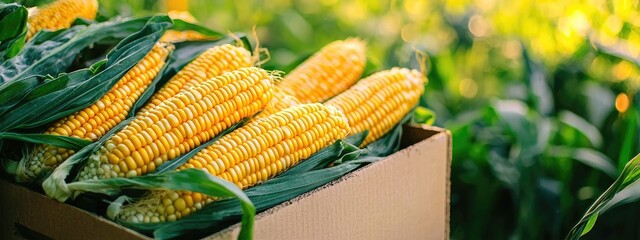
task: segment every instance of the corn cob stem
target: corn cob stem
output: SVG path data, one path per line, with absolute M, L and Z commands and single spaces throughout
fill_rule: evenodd
M 162 102 L 176 95 L 181 91 L 197 85 L 205 81 L 218 76 L 226 72 L 233 71 L 242 68 L 251 66 L 251 53 L 242 47 L 238 47 L 228 44 L 212 47 L 200 55 L 181 70 L 174 76 L 157 92 L 153 96 L 147 103 L 137 114 L 145 113 Z
M 336 41 L 331 43 L 324 47 L 293 70 L 280 81 L 278 85 L 284 92 L 299 99 L 303 103 L 311 103 L 322 102 L 344 91 L 354 84 L 361 77 L 366 61 L 365 51 L 366 45 L 362 40 L 352 38 L 342 41 Z
M 94 20 L 96 16 L 98 8 L 98 0 L 57 0 L 41 8 L 37 8 L 32 12 L 30 12 L 28 20 L 29 25 L 26 37 L 27 40 L 31 39 L 37 32 L 44 29 L 49 30 L 57 30 L 67 28 L 69 28 L 76 18 L 85 18 L 90 20 Z
M 244 189 L 248 188 L 277 175 L 323 148 L 332 144 L 338 139 L 343 138 L 350 132 L 347 121 L 343 114 L 335 108 L 318 104 L 304 104 L 286 109 L 253 122 L 226 135 L 210 146 L 197 153 L 194 157 L 177 169 L 197 168 L 205 170 L 211 174 L 232 182 Z M 150 195 L 135 203 L 124 206 L 118 218 L 127 222 L 155 222 L 174 221 L 186 216 L 215 200 L 199 193 L 183 191 L 152 191 Z
M 265 70 L 253 67 L 229 72 L 204 82 L 195 87 L 186 90 L 164 101 L 159 105 L 138 116 L 129 124 L 105 142 L 104 146 L 90 157 L 88 162 L 78 176 L 78 180 L 139 176 L 153 171 L 164 162 L 171 160 L 207 141 L 227 128 L 243 119 L 254 115 L 266 106 L 272 96 L 272 78 Z
M 405 116 L 418 102 L 424 90 L 424 84 L 427 80 L 418 70 L 411 70 L 404 68 L 392 68 L 394 69 L 379 72 L 361 80 L 355 85 L 348 90 L 338 95 L 324 104 L 336 107 L 345 113 L 345 115 L 348 119 L 352 135 L 367 130 L 371 131 L 361 146 L 365 146 L 383 136 Z
M 75 137 L 95 141 L 116 125 L 125 119 L 134 103 L 146 89 L 165 64 L 168 55 L 173 49 L 173 44 L 157 43 L 147 55 L 130 70 L 101 98 L 95 103 L 85 109 L 63 118 L 52 124 L 43 134 L 49 134 Z M 55 168 L 69 157 L 74 154 L 73 150 L 58 148 L 48 145 L 37 145 L 29 157 L 21 160 L 18 176 L 18 181 L 31 181 L 44 170 Z

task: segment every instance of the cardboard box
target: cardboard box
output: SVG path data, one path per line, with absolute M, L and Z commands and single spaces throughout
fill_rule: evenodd
M 258 239 L 449 239 L 449 205 L 451 146 L 451 137 L 449 132 L 440 128 L 406 126 L 402 141 L 403 149 L 385 158 L 344 176 L 322 187 L 274 207 L 256 216 L 254 237 Z M 57 202 L 27 188 L 5 180 L 0 180 L 0 215 L 2 219 L 0 239 L 146 239 L 146 236 L 120 226 L 102 217 L 67 204 Z M 236 239 L 241 227 L 237 224 L 210 236 L 206 239 Z

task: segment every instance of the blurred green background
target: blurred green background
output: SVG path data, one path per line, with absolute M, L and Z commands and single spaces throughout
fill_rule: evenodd
M 428 76 L 430 81 L 421 104 L 437 112 L 437 125 L 450 129 L 454 136 L 451 200 L 451 238 L 456 239 L 563 239 L 595 199 L 613 182 L 627 162 L 640 151 L 640 101 L 635 96 L 640 86 L 640 10 L 638 0 L 568 0 L 560 1 L 508 0 L 398 1 L 334 0 L 256 0 L 244 1 L 190 0 L 187 8 L 201 23 L 215 30 L 251 33 L 252 26 L 256 26 L 261 45 L 269 49 L 271 58 L 266 67 L 282 68 L 315 51 L 331 41 L 356 36 L 368 40 L 368 58 L 383 69 L 395 66 L 417 67 L 413 48 L 426 52 L 429 57 Z M 640 195 L 640 187 L 635 185 L 614 199 L 613 208 L 601 216 L 586 239 L 640 239 L 640 205 L 635 201 Z M 187 2 L 138 0 L 112 1 L 100 0 L 101 14 L 108 17 L 119 15 L 146 15 L 167 11 L 167 6 L 178 6 Z M 20 1 L 29 7 L 44 1 Z

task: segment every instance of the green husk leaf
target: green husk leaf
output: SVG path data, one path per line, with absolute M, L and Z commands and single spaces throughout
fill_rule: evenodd
M 71 73 L 64 73 L 56 78 L 48 79 L 42 79 L 38 77 L 32 77 L 18 81 L 9 82 L 8 84 L 2 85 L 5 87 L 0 89 L 0 95 L 5 96 L 4 98 L 0 99 L 0 116 L 4 115 L 6 112 L 10 111 L 21 102 L 27 102 L 46 95 L 49 93 L 62 89 L 67 86 L 76 84 L 87 79 L 96 72 L 89 69 L 82 69 Z
M 92 143 L 90 141 L 78 138 L 57 135 L 45 134 L 30 134 L 18 133 L 4 132 L 0 132 L 0 139 L 10 139 L 23 141 L 32 143 L 41 144 L 45 144 L 61 148 L 69 149 L 74 150 L 79 150 Z
M 184 21 L 185 20 L 177 19 L 172 19 L 174 23 L 174 24 L 171 29 L 173 30 L 182 31 L 194 31 L 207 36 L 212 38 L 210 39 L 218 39 L 224 36 L 225 35 L 221 33 L 210 29 L 200 25 Z
M 354 134 L 345 138 L 345 141 L 350 144 L 357 146 L 360 146 L 364 141 L 369 133 L 369 130 L 366 130 L 359 133 Z
M 63 59 L 55 59 L 54 56 L 63 55 L 60 53 L 54 55 L 58 49 L 64 48 L 65 44 L 72 43 L 71 39 L 87 27 L 83 26 L 76 26 L 68 29 L 55 31 L 51 32 L 47 31 L 42 31 L 34 36 L 30 41 L 26 43 L 20 52 L 12 58 L 3 62 L 0 66 L 0 84 L 5 84 L 9 82 L 34 76 L 53 75 L 63 72 L 66 68 L 64 62 L 71 62 L 74 55 L 68 55 Z M 74 53 L 72 50 L 70 53 Z
M 71 64 L 78 53 L 83 49 L 105 38 L 115 38 L 128 36 L 140 30 L 150 18 L 118 18 L 113 20 L 94 24 L 87 26 L 81 25 L 77 25 L 67 29 L 52 32 L 46 31 L 41 31 L 32 38 L 16 56 L 7 61 L 3 62 L 0 66 L 0 83 L 4 83 L 33 76 L 56 75 L 66 70 Z
M 26 8 L 16 3 L 12 3 L 8 4 L 0 3 L 0 31 L 0 42 L 2 42 L 15 37 L 25 31 L 27 18 L 28 13 Z
M 99 180 L 92 180 L 69 183 L 69 189 L 78 188 L 86 190 L 95 190 L 95 192 L 107 194 L 118 191 L 125 188 L 144 189 L 158 189 L 183 190 L 202 193 L 211 196 L 235 199 L 241 203 L 236 205 L 242 209 L 242 229 L 240 233 L 239 239 L 252 239 L 253 229 L 253 220 L 256 211 L 254 205 L 244 192 L 234 184 L 223 179 L 214 176 L 200 169 L 188 169 L 180 171 L 172 171 L 159 174 L 151 174 L 143 176 L 131 178 L 119 178 Z M 116 216 L 115 212 L 108 215 Z
M 2 116 L 5 112 L 9 110 L 25 97 L 35 86 L 44 82 L 43 78 L 36 76 L 27 78 L 0 85 L 0 96 L 4 96 L 0 100 L 0 116 Z
M 413 110 L 406 115 L 404 117 L 390 132 L 385 135 L 380 139 L 367 145 L 365 149 L 366 150 L 363 156 L 385 157 L 394 152 L 398 151 L 400 148 L 400 140 L 402 137 L 402 131 L 403 133 L 402 125 L 408 123 L 412 118 L 414 114 Z
M 215 202 L 207 206 L 201 210 L 182 219 L 176 222 L 170 222 L 154 224 L 145 224 L 121 223 L 125 226 L 139 231 L 146 232 L 153 231 L 154 238 L 165 239 L 179 237 L 185 237 L 185 234 L 199 233 L 193 230 L 205 230 L 205 232 L 211 232 L 212 228 L 221 223 L 230 220 L 236 221 L 241 218 L 245 218 L 242 209 L 239 207 L 237 199 L 228 199 Z M 257 209 L 261 211 L 316 188 L 326 183 L 328 178 L 334 179 L 339 177 L 348 171 L 357 167 L 357 165 L 336 167 L 322 171 L 317 171 L 311 174 L 307 174 L 303 179 L 300 175 L 292 175 L 288 178 L 281 175 L 273 179 L 267 181 L 260 185 L 245 191 L 250 200 L 254 203 Z M 342 151 L 343 142 L 339 141 L 331 145 L 333 150 L 330 157 L 334 159 L 338 157 Z M 320 158 L 316 153 L 309 160 Z M 297 179 L 294 183 L 290 182 L 291 178 Z M 290 170 L 294 170 L 298 165 Z
M 79 110 L 85 108 L 96 101 L 101 97 L 130 69 L 146 55 L 157 41 L 171 24 L 170 19 L 166 16 L 157 16 L 150 19 L 147 25 L 140 31 L 126 38 L 117 45 L 107 56 L 108 61 L 103 65 L 104 69 L 87 80 L 74 85 L 70 85 L 63 89 L 49 93 L 27 102 L 17 107 L 13 110 L 0 117 L 0 131 L 9 131 L 15 129 L 21 129 L 37 127 L 51 122 L 59 118 Z
M 56 168 L 53 171 L 42 183 L 42 187 L 46 195 L 61 202 L 65 202 L 69 198 L 78 193 L 71 190 L 65 180 L 77 166 L 81 166 L 93 152 L 97 151 L 111 136 L 123 128 L 134 119 L 130 118 L 117 125 L 109 131 L 101 138 L 97 141 L 92 143 L 81 149 L 62 163 Z
M 0 62 L 3 62 L 17 55 L 21 50 L 24 47 L 26 39 L 26 31 L 13 38 L 5 41 L 1 43 L 0 44 Z
M 16 3 L 12 3 L 8 4 L 0 3 L 0 61 L 4 61 L 16 55 L 24 45 L 25 41 L 28 12 L 26 8 Z

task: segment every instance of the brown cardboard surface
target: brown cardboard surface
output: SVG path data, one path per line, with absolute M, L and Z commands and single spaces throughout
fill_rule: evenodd
M 325 239 L 329 240 L 344 239 L 449 239 L 449 186 L 451 136 L 446 130 L 436 128 L 408 129 L 409 136 L 403 140 L 409 147 L 392 155 L 385 159 L 369 165 L 309 193 L 291 200 L 258 215 L 256 219 L 254 235 L 256 239 Z M 240 229 L 238 224 L 211 236 L 207 239 L 236 239 Z
M 139 239 L 145 236 L 120 226 L 108 220 L 70 205 L 58 202 L 24 187 L 0 178 L 0 210 L 0 215 L 2 219 L 0 239 L 6 240 L 11 239 L 70 239 L 118 239 L 122 240 L 131 239 Z
M 408 147 L 382 160 L 371 164 L 313 191 L 279 205 L 258 215 L 255 224 L 255 239 L 449 239 L 449 181 L 451 153 L 451 137 L 448 131 L 439 128 L 410 126 L 405 128 L 402 144 Z M 0 178 L 0 216 L 2 216 L 0 239 L 46 238 L 59 239 L 147 239 L 147 237 L 118 225 L 108 220 L 70 205 L 56 202 L 39 193 Z M 209 239 L 236 239 L 239 232 L 239 223 L 209 237 Z

